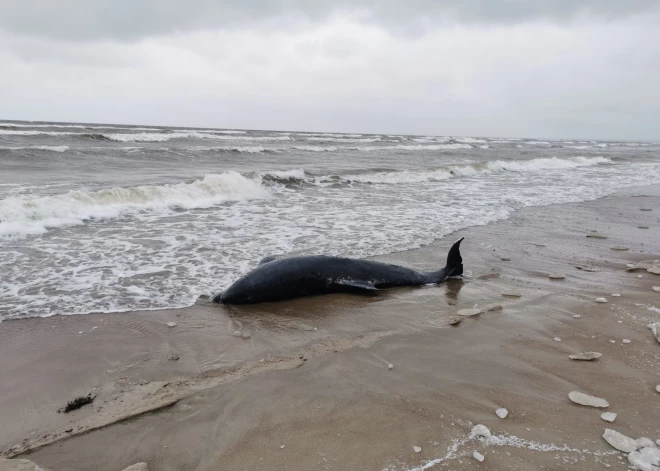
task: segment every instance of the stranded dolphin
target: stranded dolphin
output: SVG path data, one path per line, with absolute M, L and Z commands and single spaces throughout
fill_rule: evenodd
M 463 237 L 450 248 L 446 266 L 438 271 L 423 273 L 400 266 L 365 260 L 324 256 L 302 256 L 280 259 L 269 257 L 263 259 L 257 267 L 238 280 L 223 292 L 214 296 L 212 302 L 228 304 L 251 304 L 274 301 L 306 296 L 338 292 L 374 291 L 382 288 L 442 283 L 447 277 L 462 275 L 463 267 L 459 247 Z

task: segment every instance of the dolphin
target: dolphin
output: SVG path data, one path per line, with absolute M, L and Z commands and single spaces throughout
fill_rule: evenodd
M 449 277 L 462 275 L 463 271 L 462 259 L 459 248 L 462 238 L 451 247 L 448 254 L 446 266 L 438 271 L 424 273 L 400 266 L 365 260 L 325 256 L 300 256 L 278 259 L 272 256 L 264 258 L 257 267 L 233 283 L 229 288 L 213 297 L 212 302 L 235 305 L 261 303 L 314 295 L 341 292 L 368 292 L 377 291 L 383 288 L 441 283 Z

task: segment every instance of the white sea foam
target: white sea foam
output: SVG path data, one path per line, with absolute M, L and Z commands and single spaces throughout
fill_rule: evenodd
M 562 147 L 566 148 L 570 148 L 580 150 L 584 150 L 593 148 L 593 146 L 589 145 L 563 145 Z
M 525 141 L 524 144 L 533 145 L 542 145 L 544 146 L 549 145 L 547 146 L 551 145 L 551 143 L 547 141 L 537 141 L 532 140 L 528 141 Z
M 0 150 L 22 151 L 23 150 L 35 150 L 57 152 L 61 153 L 69 150 L 69 146 L 51 146 L 43 145 L 41 146 L 38 145 L 34 146 L 0 146 Z
M 331 133 L 298 133 L 299 136 L 308 137 L 333 138 L 360 138 L 364 136 L 361 134 L 353 134 Z
M 94 191 L 76 191 L 50 196 L 34 196 L 26 195 L 0 200 L 0 237 L 15 237 L 43 233 L 50 228 L 81 224 L 86 220 L 109 219 L 145 211 L 169 211 L 174 208 L 190 209 L 207 208 L 225 201 L 264 198 L 269 196 L 268 190 L 257 182 L 246 178 L 235 172 L 207 175 L 202 179 L 187 183 L 110 188 Z
M 309 145 L 305 146 L 294 146 L 291 148 L 298 150 L 314 152 L 333 152 L 338 150 L 339 148 L 335 146 L 316 146 Z
M 189 139 L 193 138 L 200 139 L 213 140 L 252 141 L 256 142 L 263 141 L 288 141 L 292 139 L 288 136 L 250 136 L 220 135 L 204 132 L 183 132 L 161 133 L 148 133 L 104 133 L 100 135 L 103 138 L 114 141 L 123 142 L 163 142 L 175 139 Z
M 397 150 L 420 151 L 454 150 L 459 149 L 470 149 L 474 148 L 470 144 L 453 143 L 448 144 L 406 144 L 392 145 L 370 146 L 365 146 L 349 147 L 349 149 L 367 152 L 373 151 L 394 149 Z
M 307 137 L 307 141 L 322 142 L 350 143 L 371 143 L 381 141 L 381 138 L 377 137 L 369 138 L 355 138 L 333 137 Z
M 555 157 L 527 160 L 500 160 L 463 165 L 446 166 L 434 169 L 394 171 L 348 175 L 341 178 L 352 182 L 389 184 L 414 183 L 445 180 L 455 177 L 468 177 L 492 173 L 509 172 L 537 172 L 546 170 L 567 169 L 611 163 L 610 159 L 602 157 L 575 157 L 563 159 Z M 326 177 L 323 181 L 327 181 L 331 177 Z
M 478 138 L 466 137 L 460 137 L 458 138 L 454 138 L 455 142 L 467 143 L 471 144 L 482 143 L 482 144 L 487 142 L 486 140 Z
M 38 135 L 51 136 L 64 136 L 69 135 L 80 134 L 75 132 L 50 131 L 32 130 L 14 130 L 12 129 L 8 130 L 4 129 L 0 129 L 0 135 L 19 136 L 34 136 Z

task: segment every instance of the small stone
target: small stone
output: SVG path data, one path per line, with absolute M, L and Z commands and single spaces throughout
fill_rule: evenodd
M 391 370 L 394 368 L 394 365 L 390 363 L 390 364 L 387 365 L 388 369 Z
M 660 267 L 652 267 L 647 269 L 647 272 L 657 275 L 660 275 Z
M 472 428 L 469 438 L 472 439 L 476 437 L 481 437 L 488 438 L 492 435 L 490 431 L 485 425 L 479 424 Z
M 495 412 L 498 417 L 502 419 L 506 418 L 508 414 L 508 410 L 505 408 L 500 408 L 495 411 Z
M 627 339 L 622 339 L 622 343 L 627 344 L 631 343 L 631 340 Z
M 169 322 L 168 321 L 167 326 L 171 328 L 177 326 L 177 323 L 173 322 Z
M 638 226 L 639 229 L 649 229 L 649 226 Z
M 501 257 L 500 260 L 503 261 L 511 261 L 511 258 L 503 257 Z
M 640 208 L 640 211 L 652 211 L 652 209 L 650 208 Z
M 242 336 L 242 332 L 239 330 L 235 330 L 232 334 L 232 336 L 236 337 L 240 337 Z
M 609 342 L 613 344 L 617 342 L 614 340 L 609 340 Z
M 569 358 L 575 360 L 588 361 L 592 361 L 601 357 L 602 355 L 601 353 L 597 352 L 581 352 L 581 353 L 569 355 Z
M 656 392 L 660 393 L 660 384 L 655 387 Z
M 613 297 L 621 297 L 621 294 L 615 293 L 610 295 Z
M 509 297 L 521 297 L 521 293 L 518 291 L 511 289 L 506 289 L 501 292 L 502 296 Z
M 617 414 L 615 413 L 610 412 L 606 412 L 602 414 L 601 413 L 601 418 L 606 421 L 609 422 L 614 422 L 615 418 L 616 420 Z
M 652 290 L 656 292 L 660 292 L 660 286 L 654 286 L 653 285 Z
M 598 298 L 596 298 L 595 301 L 599 303 L 606 303 L 608 302 L 606 298 L 600 297 Z
M 474 459 L 475 459 L 480 462 L 483 462 L 485 458 L 484 457 L 483 455 L 476 451 L 474 451 L 473 454 Z
M 564 274 L 560 274 L 556 273 L 554 274 L 550 274 L 549 277 L 550 279 L 557 280 L 561 280 L 565 279 L 565 275 Z
M 461 316 L 472 316 L 476 315 L 481 314 L 481 310 L 479 309 L 463 309 L 458 311 L 457 310 L 457 314 Z
M 594 267 L 584 266 L 579 265 L 575 267 L 580 270 L 582 270 L 588 272 L 596 272 L 600 271 L 598 269 Z
M 457 325 L 461 323 L 463 319 L 462 318 L 457 316 L 454 316 L 450 318 L 449 317 L 448 324 L 453 326 Z
M 422 450 L 422 448 L 418 446 L 413 446 L 413 449 L 415 453 L 420 453 Z
M 656 322 L 654 323 L 648 324 L 647 326 L 652 332 L 657 341 L 660 342 L 660 322 Z
M 609 407 L 609 403 L 604 399 L 593 396 L 577 391 L 571 391 L 568 396 L 571 401 L 578 404 L 587 406 L 596 407 Z
M 610 445 L 618 450 L 626 453 L 630 453 L 637 450 L 637 445 L 635 440 L 611 429 L 605 429 L 603 437 Z
M 280 449 L 284 449 L 285 447 L 285 446 L 283 443 L 281 446 L 280 444 Z
M 575 318 L 579 318 L 582 316 L 578 314 L 576 314 L 571 317 Z
M 607 239 L 607 236 L 597 233 L 591 233 L 586 235 L 586 237 L 590 238 L 603 239 Z
M 561 338 L 555 337 L 553 340 L 556 342 L 561 342 Z
M 629 249 L 629 247 L 625 246 L 613 246 L 612 245 L 611 250 L 618 251 L 628 251 Z
M 642 278 L 642 275 L 637 275 L 637 278 Z
M 143 462 L 142 462 L 131 465 L 123 470 L 124 471 L 148 471 L 148 467 L 147 463 Z
M 440 444 L 441 443 L 437 441 L 433 441 L 433 446 L 439 446 Z

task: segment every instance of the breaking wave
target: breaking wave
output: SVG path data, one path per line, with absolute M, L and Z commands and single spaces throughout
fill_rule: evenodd
M 260 176 L 263 181 L 276 183 L 279 184 L 298 184 L 306 182 L 307 180 L 305 171 L 302 169 L 292 169 L 294 170 L 276 171 L 272 171 L 261 173 Z
M 602 157 L 575 157 L 563 159 L 555 157 L 551 158 L 544 158 L 522 161 L 507 161 L 501 160 L 461 165 L 442 166 L 434 169 L 418 170 L 400 170 L 340 176 L 336 175 L 317 177 L 315 182 L 322 183 L 360 183 L 383 184 L 396 184 L 417 183 L 447 180 L 452 178 L 476 176 L 483 174 L 507 172 L 536 172 L 545 170 L 568 169 L 613 163 L 610 159 Z
M 288 136 L 251 136 L 215 134 L 208 132 L 182 132 L 160 133 L 148 133 L 104 133 L 99 135 L 103 139 L 121 142 L 163 142 L 175 139 L 188 139 L 192 138 L 199 139 L 230 140 L 234 141 L 238 140 L 243 141 L 263 142 L 276 141 L 288 141 L 292 139 Z
M 16 151 L 29 150 L 49 151 L 53 152 L 57 152 L 61 153 L 69 150 L 69 146 L 40 146 L 16 146 L 15 147 L 11 146 L 0 146 L 0 150 Z
M 23 195 L 0 200 L 0 237 L 17 237 L 44 233 L 50 228 L 82 224 L 87 220 L 110 219 L 147 211 L 157 211 L 169 213 L 172 209 L 186 209 L 207 208 L 222 202 L 269 198 L 270 192 L 260 182 L 249 179 L 236 172 L 227 172 L 220 174 L 210 174 L 199 180 L 172 184 L 109 188 L 95 191 L 71 191 L 67 193 L 50 196 Z

